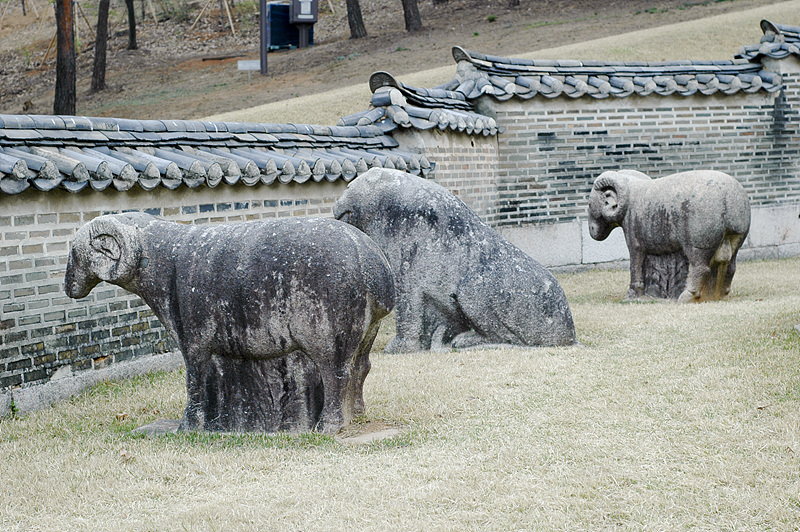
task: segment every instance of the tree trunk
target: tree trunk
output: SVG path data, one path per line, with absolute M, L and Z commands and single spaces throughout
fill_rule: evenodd
M 125 0 L 127 10 L 129 33 L 128 45 L 127 50 L 134 50 L 138 49 L 138 46 L 136 38 L 136 32 L 135 11 L 134 0 Z
M 57 42 L 56 79 L 54 105 L 54 114 L 61 115 L 76 115 L 76 71 L 74 29 L 74 17 L 72 0 L 55 0 L 55 9 L 57 28 Z
M 359 0 L 346 0 L 347 15 L 351 36 L 350 38 L 355 39 L 367 37 L 367 32 L 363 20 L 360 8 Z
M 406 30 L 410 32 L 420 30 L 422 27 L 421 17 L 418 8 L 418 4 L 417 0 L 402 0 L 402 4 L 404 13 L 405 25 Z
M 93 71 L 91 83 L 91 92 L 101 91 L 106 89 L 105 79 L 107 50 L 108 30 L 108 17 L 110 0 L 100 0 L 98 10 L 98 16 L 95 47 L 94 48 L 94 54 Z

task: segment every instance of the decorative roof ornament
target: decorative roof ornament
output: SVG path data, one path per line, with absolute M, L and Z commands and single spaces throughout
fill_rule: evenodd
M 760 25 L 764 34 L 761 39 L 760 44 L 742 46 L 739 51 L 736 57 L 745 59 L 751 61 L 758 61 L 763 57 L 768 57 L 772 59 L 783 59 L 792 55 L 800 57 L 800 26 L 793 26 L 774 23 L 766 19 L 761 21 Z
M 343 117 L 339 121 L 339 125 L 375 125 L 388 132 L 400 128 L 426 130 L 435 128 L 462 132 L 471 135 L 480 135 L 487 136 L 496 134 L 498 130 L 496 122 L 493 118 L 474 112 L 472 103 L 468 101 L 463 93 L 454 90 L 453 82 L 427 89 L 410 86 L 401 82 L 387 72 L 375 72 L 370 78 L 369 85 L 373 93 L 370 110 Z

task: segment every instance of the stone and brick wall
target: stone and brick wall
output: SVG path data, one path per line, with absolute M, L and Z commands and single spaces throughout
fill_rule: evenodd
M 505 131 L 499 138 L 498 213 L 495 221 L 499 226 L 529 223 L 559 223 L 585 218 L 588 195 L 594 179 L 604 171 L 625 168 L 636 169 L 656 178 L 676 172 L 705 168 L 726 172 L 737 178 L 748 192 L 753 206 L 800 202 L 799 147 L 793 140 L 797 125 L 777 118 L 778 110 L 787 97 L 779 95 L 749 94 L 738 96 L 629 98 L 607 101 L 532 101 L 497 105 L 497 122 Z
M 443 131 L 437 129 L 423 132 L 397 131 L 393 137 L 399 141 L 402 148 L 418 152 L 435 162 L 435 170 L 430 177 L 436 182 L 451 191 L 463 201 L 485 221 L 492 225 L 496 217 L 498 201 L 497 181 L 498 173 L 498 141 L 496 136 L 473 136 Z

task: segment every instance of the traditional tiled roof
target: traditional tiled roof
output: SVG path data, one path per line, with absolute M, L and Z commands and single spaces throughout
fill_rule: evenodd
M 388 132 L 398 128 L 412 128 L 422 130 L 437 128 L 443 130 L 451 130 L 478 135 L 493 135 L 497 133 L 497 124 L 493 118 L 474 112 L 472 104 L 463 93 L 446 89 L 453 83 L 429 89 L 418 88 L 402 83 L 386 72 L 376 72 L 371 76 L 369 84 L 373 93 L 370 110 L 341 118 L 338 125 L 368 125 L 373 124 Z
M 800 56 L 800 26 L 793 26 L 773 23 L 767 20 L 762 20 L 760 24 L 764 34 L 759 44 L 742 46 L 737 56 L 751 61 L 757 61 L 762 57 L 768 57 L 774 59 L 783 59 L 791 55 Z
M 597 98 L 658 95 L 665 96 L 676 94 L 681 96 L 708 95 L 716 93 L 733 94 L 737 92 L 778 91 L 782 79 L 777 74 L 764 70 L 762 65 L 742 59 L 727 61 L 610 62 L 606 61 L 549 60 L 511 59 L 483 54 L 453 47 L 453 57 L 459 64 L 460 83 L 455 92 L 463 94 L 468 101 L 486 94 L 500 101 L 515 97 L 526 99 L 539 95 L 549 98 L 565 96 L 575 98 L 586 96 Z
M 779 74 L 767 70 L 753 59 L 760 54 L 778 58 L 799 53 L 800 28 L 761 21 L 765 36 L 760 47 L 743 48 L 742 57 L 731 60 L 700 61 L 628 62 L 512 59 L 469 51 L 457 46 L 451 50 L 458 65 L 456 75 L 450 82 L 431 89 L 414 87 L 399 81 L 386 72 L 376 72 L 370 79 L 372 94 L 371 109 L 339 119 L 339 126 L 362 126 L 373 125 L 388 133 L 400 128 L 455 130 L 469 134 L 493 135 L 497 133 L 497 125 L 494 119 L 476 112 L 474 105 L 477 99 L 485 95 L 501 101 L 513 98 L 528 99 L 538 96 L 549 98 L 565 97 L 622 98 L 633 95 L 648 96 L 734 94 L 740 92 L 775 92 L 781 88 L 782 81 Z
M 7 194 L 20 193 L 31 186 L 44 191 L 60 187 L 75 193 L 86 188 L 101 190 L 110 187 L 125 191 L 137 184 L 146 191 L 161 186 L 173 189 L 183 185 L 193 188 L 202 185 L 214 187 L 221 183 L 234 184 L 240 181 L 247 185 L 315 181 L 350 180 L 374 166 L 401 169 L 417 175 L 427 175 L 434 167 L 425 157 L 400 150 L 396 141 L 375 126 L 332 126 L 163 120 L 143 120 L 31 115 L 0 115 L 0 192 Z
M 43 191 L 60 187 L 75 193 L 86 188 L 126 190 L 136 185 L 148 190 L 161 186 L 169 188 L 243 182 L 247 185 L 330 180 L 350 180 L 373 166 L 402 169 L 421 176 L 430 173 L 434 165 L 423 156 L 402 151 L 389 133 L 401 129 L 442 129 L 487 136 L 499 133 L 495 119 L 475 111 L 474 103 L 484 94 L 497 100 L 564 97 L 621 98 L 633 95 L 687 96 L 780 90 L 782 81 L 779 74 L 765 70 L 758 60 L 762 56 L 778 59 L 800 54 L 800 27 L 777 24 L 765 20 L 760 23 L 765 34 L 760 45 L 742 47 L 739 58 L 729 61 L 624 62 L 509 59 L 453 47 L 453 56 L 458 64 L 456 76 L 448 83 L 428 90 L 404 84 L 385 72 L 376 72 L 369 81 L 373 93 L 370 110 L 341 118 L 338 126 L 92 118 L 66 116 L 0 115 L 0 193 L 16 194 L 32 186 Z

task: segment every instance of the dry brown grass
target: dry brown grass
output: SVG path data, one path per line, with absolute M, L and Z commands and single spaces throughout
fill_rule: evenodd
M 521 52 L 518 57 L 534 59 L 591 59 L 624 61 L 643 60 L 652 61 L 690 59 L 712 60 L 716 59 L 731 60 L 742 45 L 759 43 L 761 35 L 759 21 L 764 18 L 785 24 L 800 25 L 800 0 L 792 0 L 763 7 L 687 22 L 648 29 L 571 45 L 528 53 Z M 339 117 L 355 113 L 366 109 L 371 96 L 365 80 L 353 86 L 213 116 L 208 120 L 222 120 L 256 122 L 335 124 Z M 401 81 L 420 87 L 431 87 L 449 81 L 455 73 L 455 64 L 398 77 Z M 492 49 L 479 51 L 492 54 Z
M 13 530 L 795 530 L 800 522 L 800 373 L 797 324 L 800 320 L 800 259 L 742 263 L 729 301 L 691 306 L 619 303 L 627 282 L 625 271 L 596 271 L 559 276 L 571 302 L 582 347 L 529 350 L 493 350 L 395 356 L 375 354 L 365 390 L 368 412 L 360 422 L 402 426 L 402 436 L 367 446 L 347 446 L 325 436 L 230 436 L 187 434 L 151 440 L 131 436 L 128 430 L 159 418 L 179 416 L 185 398 L 181 373 L 161 374 L 101 386 L 73 400 L 23 418 L 0 421 L 0 479 L 0 529 Z

